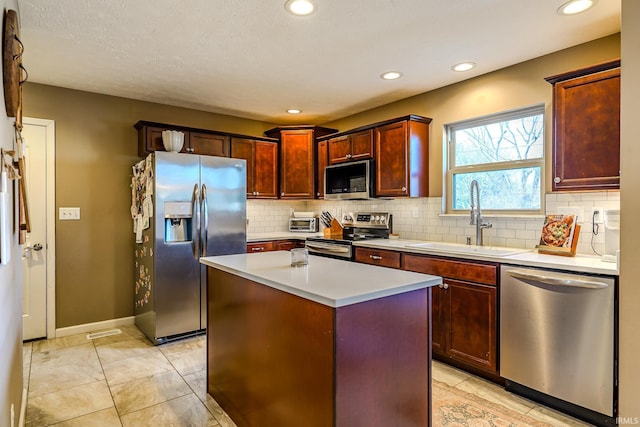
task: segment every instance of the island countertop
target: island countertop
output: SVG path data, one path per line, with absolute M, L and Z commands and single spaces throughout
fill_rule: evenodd
M 332 307 L 340 307 L 438 285 L 442 283 L 442 277 L 430 275 L 310 255 L 307 267 L 290 267 L 290 254 L 287 250 L 261 253 L 226 255 L 200 258 L 201 263 L 279 290 L 316 302 Z

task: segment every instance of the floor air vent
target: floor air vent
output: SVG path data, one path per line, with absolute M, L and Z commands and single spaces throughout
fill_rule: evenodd
M 94 339 L 101 338 L 113 335 L 116 335 L 121 333 L 121 329 L 111 329 L 113 330 L 109 330 L 95 333 L 91 333 L 87 335 L 87 339 Z

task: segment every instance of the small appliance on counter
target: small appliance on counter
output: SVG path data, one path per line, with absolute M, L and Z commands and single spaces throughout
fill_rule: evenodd
M 310 254 L 342 259 L 352 260 L 354 256 L 352 241 L 384 238 L 388 238 L 392 230 L 392 215 L 387 212 L 351 212 L 343 214 L 341 222 L 343 227 L 342 235 L 333 235 L 322 237 L 308 237 L 306 240 L 306 246 Z
M 318 217 L 299 217 L 296 216 L 289 218 L 289 232 L 319 232 L 319 222 Z

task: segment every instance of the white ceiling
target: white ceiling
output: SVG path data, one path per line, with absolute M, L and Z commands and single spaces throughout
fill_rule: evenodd
M 566 0 L 317 0 L 319 10 L 309 17 L 297 17 L 285 12 L 283 0 L 18 0 L 21 38 L 26 46 L 23 62 L 33 82 L 285 124 L 320 124 L 614 33 L 620 30 L 621 0 L 599 0 L 594 8 L 577 16 L 561 17 L 555 11 Z M 477 62 L 477 68 L 467 74 L 450 71 L 452 64 L 465 60 Z M 404 77 L 394 81 L 381 80 L 380 74 L 389 70 L 400 70 Z M 294 116 L 285 113 L 286 108 L 301 108 L 304 113 Z

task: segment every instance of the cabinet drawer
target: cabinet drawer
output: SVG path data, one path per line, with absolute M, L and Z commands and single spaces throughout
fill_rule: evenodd
M 263 242 L 251 243 L 247 244 L 247 253 L 263 252 L 276 250 L 276 243 L 273 241 L 269 241 L 267 242 Z
M 423 273 L 445 277 L 496 286 L 497 280 L 497 266 L 470 262 L 466 261 L 456 261 L 417 255 L 405 254 L 403 258 L 403 269 Z
M 364 248 L 356 248 L 355 259 L 358 262 L 393 268 L 400 268 L 401 264 L 400 259 L 402 255 L 398 252 L 379 250 Z

